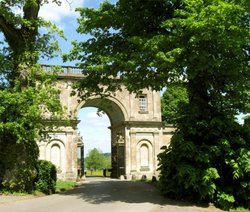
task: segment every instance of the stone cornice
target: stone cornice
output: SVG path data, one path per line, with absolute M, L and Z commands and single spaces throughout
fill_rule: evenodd
M 65 120 L 67 119 L 63 120 L 55 120 L 45 119 L 44 121 L 43 119 L 43 123 L 45 123 L 49 125 L 50 126 L 60 126 L 58 127 L 63 126 L 69 126 L 76 127 L 79 122 L 80 124 L 80 120 L 74 119 Z
M 109 129 L 116 128 L 125 127 L 129 128 L 134 127 L 144 127 L 148 128 L 152 127 L 161 128 L 165 125 L 162 124 L 164 123 L 160 121 L 125 121 L 121 123 L 120 124 L 109 127 Z
M 124 121 L 124 125 L 130 127 L 136 126 L 145 127 L 163 127 L 163 122 L 159 121 Z

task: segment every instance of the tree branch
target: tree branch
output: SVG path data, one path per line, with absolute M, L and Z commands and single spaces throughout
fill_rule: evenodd
M 7 41 L 10 46 L 15 46 L 16 42 L 20 39 L 21 39 L 20 30 L 16 28 L 13 24 L 9 23 L 3 15 L 0 15 L 0 29 L 4 34 Z
M 34 1 L 30 0 L 28 0 L 25 4 L 23 8 L 24 15 L 24 19 L 29 20 L 37 20 L 38 16 L 38 11 L 39 13 L 41 1 L 39 0 Z

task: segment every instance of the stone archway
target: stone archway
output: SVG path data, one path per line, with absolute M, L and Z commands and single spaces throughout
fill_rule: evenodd
M 126 115 L 126 110 L 122 104 L 122 103 L 113 97 L 105 98 L 106 99 L 95 97 L 91 97 L 93 98 L 90 98 L 85 101 L 80 102 L 75 111 L 75 117 L 79 113 L 80 109 L 87 107 L 94 107 L 100 109 L 100 110 L 105 112 L 109 118 L 110 122 L 110 124 L 109 128 L 111 132 L 111 164 L 112 168 L 111 177 L 118 177 L 125 174 L 125 141 L 123 138 L 123 142 L 117 140 L 125 137 L 125 131 L 123 123 L 126 121 L 127 113 Z M 83 136 L 83 141 L 84 139 L 84 134 Z M 98 132 L 97 135 L 98 137 Z
M 161 118 L 160 93 L 149 89 L 144 89 L 139 94 L 129 93 L 124 86 L 120 90 L 116 91 L 113 95 L 106 98 L 101 98 L 98 96 L 93 96 L 84 101 L 75 95 L 71 95 L 73 90 L 73 83 L 84 79 L 84 75 L 81 73 L 82 69 L 71 67 L 61 67 L 65 72 L 58 75 L 57 87 L 60 91 L 59 97 L 62 105 L 65 109 L 65 115 L 71 121 L 59 121 L 56 129 L 48 133 L 50 139 L 46 141 L 53 140 L 60 140 L 64 143 L 65 151 L 65 163 L 63 164 L 65 168 L 61 173 L 59 178 L 63 179 L 74 180 L 77 178 L 77 148 L 82 146 L 82 139 L 78 133 L 77 125 L 79 121 L 77 117 L 79 111 L 82 107 L 93 106 L 105 111 L 110 118 L 111 126 L 112 158 L 112 177 L 119 177 L 123 175 L 128 179 L 144 176 L 150 177 L 158 175 L 157 169 L 158 167 L 157 155 L 161 152 L 161 146 L 169 144 L 173 130 L 171 127 L 164 127 Z M 44 153 L 44 146 L 40 144 L 40 159 L 51 160 Z M 53 150 L 58 156 L 58 146 L 54 146 Z M 45 66 L 46 71 L 50 70 L 50 66 Z

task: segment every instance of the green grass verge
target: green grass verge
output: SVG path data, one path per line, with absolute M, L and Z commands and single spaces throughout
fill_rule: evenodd
M 56 183 L 56 193 L 68 190 L 74 188 L 76 186 L 76 182 L 70 181 L 62 181 L 58 180 Z M 22 196 L 32 195 L 37 196 L 43 196 L 45 195 L 41 192 L 36 190 L 32 192 L 32 194 L 17 192 L 12 192 L 5 189 L 1 189 L 0 191 L 0 195 L 5 195 Z
M 13 192 L 5 189 L 1 189 L 0 191 L 0 195 L 6 195 L 21 196 L 25 196 L 30 195 L 32 194 L 20 192 Z
M 235 209 L 230 209 L 230 212 L 250 212 L 250 209 L 248 209 L 241 207 L 239 207 Z
M 76 182 L 70 181 L 62 181 L 58 180 L 56 183 L 56 192 L 59 192 L 71 189 L 75 187 L 76 186 Z

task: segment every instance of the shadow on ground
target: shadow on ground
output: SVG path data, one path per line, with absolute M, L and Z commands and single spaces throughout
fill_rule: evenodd
M 86 180 L 83 184 L 76 188 L 72 190 L 64 192 L 60 195 L 69 195 L 76 196 L 81 199 L 92 204 L 97 204 L 117 202 L 136 203 L 150 203 L 158 205 L 172 205 L 182 207 L 191 207 L 195 205 L 185 202 L 176 201 L 164 198 L 156 188 L 152 185 L 141 182 L 123 181 L 104 178 L 95 178 L 97 179 L 91 177 Z M 200 207 L 207 208 L 209 205 L 196 205 L 196 207 Z

